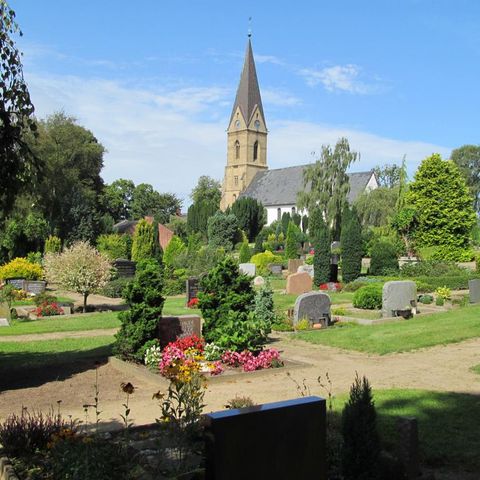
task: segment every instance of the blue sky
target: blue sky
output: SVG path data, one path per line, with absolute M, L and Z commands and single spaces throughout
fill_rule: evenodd
M 200 175 L 206 174 L 221 180 L 226 159 L 226 128 L 242 67 L 249 17 L 252 16 L 253 46 L 269 133 L 268 162 L 271 169 L 310 162 L 323 144 L 334 144 L 338 136 L 347 136 L 353 149 L 361 152 L 361 159 L 351 170 L 366 170 L 377 164 L 399 162 L 405 153 L 411 174 L 424 156 L 436 151 L 447 157 L 451 149 L 467 143 L 479 144 L 478 128 L 480 61 L 480 2 L 469 0 L 296 1 L 183 1 L 139 0 L 135 3 L 117 0 L 71 2 L 58 0 L 10 0 L 25 36 L 17 42 L 24 54 L 24 71 L 39 118 L 61 109 L 77 118 L 79 123 L 90 129 L 107 148 L 103 176 L 108 183 L 119 177 L 153 184 L 157 189 L 176 193 L 188 203 L 188 195 Z

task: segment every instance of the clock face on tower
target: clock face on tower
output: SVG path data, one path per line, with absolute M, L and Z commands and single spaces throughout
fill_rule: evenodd
M 257 119 L 254 123 L 255 128 L 258 130 L 260 126 L 260 121 L 258 120 Z
M 240 126 L 240 121 L 238 120 L 236 120 L 235 125 L 236 128 L 239 128 Z

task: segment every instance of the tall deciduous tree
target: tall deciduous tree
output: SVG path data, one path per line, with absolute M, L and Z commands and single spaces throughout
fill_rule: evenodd
M 238 222 L 239 228 L 245 232 L 249 241 L 253 241 L 266 223 L 265 212 L 262 203 L 252 198 L 239 198 L 231 207 L 231 213 L 235 215 Z
M 473 197 L 475 211 L 480 211 L 480 145 L 465 145 L 452 151 L 450 159 L 459 167 L 465 178 L 468 186 Z
M 106 186 L 105 187 L 103 195 L 103 203 L 106 210 L 112 217 L 116 223 L 122 220 L 127 220 L 131 218 L 131 212 L 135 186 L 133 180 L 119 179 Z
M 216 206 L 216 209 L 219 209 L 221 197 L 221 184 L 216 180 L 208 176 L 201 176 L 198 181 L 197 186 L 193 189 L 191 194 L 191 198 L 194 203 L 207 202 L 212 204 Z
M 131 214 L 133 219 L 139 219 L 148 216 L 152 216 L 158 219 L 159 222 L 163 224 L 168 223 L 171 215 L 175 215 L 181 207 L 182 201 L 177 198 L 175 194 L 167 193 L 162 194 L 153 189 L 152 185 L 143 183 L 136 186 L 133 195 Z
M 394 164 L 386 164 L 382 166 L 378 166 L 374 167 L 374 172 L 377 178 L 380 187 L 392 188 L 397 187 L 400 183 L 401 173 L 402 167 L 398 165 Z
M 355 208 L 350 209 L 346 207 L 342 216 L 342 221 L 341 236 L 340 240 L 341 244 L 342 270 L 342 279 L 345 283 L 349 283 L 359 277 L 361 272 L 362 258 L 363 248 L 362 243 L 361 226 Z
M 350 165 L 359 158 L 359 154 L 350 150 L 349 141 L 345 138 L 340 138 L 333 149 L 328 145 L 322 145 L 320 158 L 313 164 L 304 169 L 304 185 L 305 189 L 298 194 L 298 208 L 312 210 L 317 206 L 321 209 L 324 218 L 332 230 L 334 237 L 338 237 L 341 221 L 341 214 L 347 202 L 347 197 L 350 189 L 348 176 L 346 172 Z
M 16 47 L 13 36 L 22 34 L 15 20 L 15 12 L 10 8 L 5 0 L 0 0 L 0 128 L 0 221 L 9 213 L 12 208 L 15 198 L 24 187 L 31 182 L 41 167 L 42 163 L 32 152 L 26 140 L 27 135 L 36 135 L 37 127 L 33 115 L 34 109 L 23 74 L 20 53 Z
M 380 187 L 370 191 L 362 193 L 355 202 L 355 206 L 357 210 L 361 223 L 363 227 L 379 227 L 388 225 L 391 218 L 395 216 L 399 192 L 397 187 L 392 188 Z
M 439 154 L 434 154 L 424 160 L 417 171 L 406 195 L 406 202 L 415 212 L 415 228 L 413 233 L 416 249 L 428 247 L 431 251 L 432 258 L 460 261 L 470 260 L 472 255 L 471 246 L 471 235 L 472 229 L 476 223 L 476 217 L 470 192 L 460 171 L 456 164 L 452 161 L 443 160 Z

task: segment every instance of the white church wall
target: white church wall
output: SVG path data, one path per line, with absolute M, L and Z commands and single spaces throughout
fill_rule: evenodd
M 282 213 L 289 213 L 291 214 L 295 212 L 303 216 L 306 212 L 306 210 L 298 210 L 296 205 L 289 204 L 291 205 L 282 205 L 268 206 L 266 207 L 267 213 L 267 225 L 271 224 L 275 221 L 281 219 Z
M 372 175 L 367 184 L 365 188 L 366 191 L 370 191 L 375 189 L 379 187 L 375 174 L 372 174 Z

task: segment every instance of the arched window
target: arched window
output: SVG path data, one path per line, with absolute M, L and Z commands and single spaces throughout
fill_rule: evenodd
M 282 214 L 281 209 L 282 208 L 277 208 L 277 220 L 280 221 L 281 219 Z
M 238 159 L 240 158 L 240 144 L 238 140 L 235 143 L 235 158 Z
M 237 198 L 236 194 L 233 194 L 233 201 L 235 202 Z
M 291 210 L 292 215 L 296 213 L 296 208 L 294 207 L 292 207 Z
M 255 162 L 258 158 L 258 141 L 255 141 L 254 145 L 253 146 L 253 159 Z

